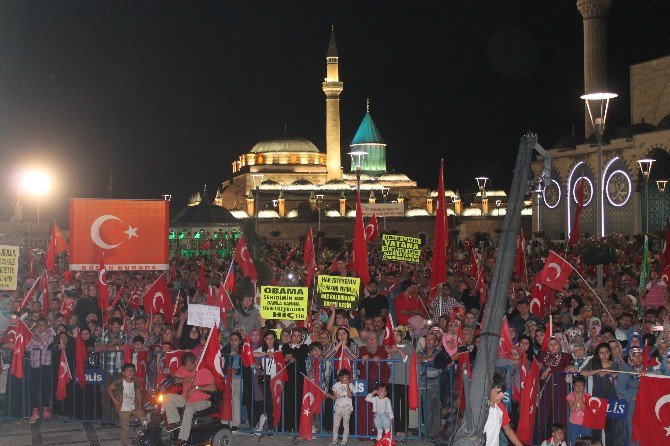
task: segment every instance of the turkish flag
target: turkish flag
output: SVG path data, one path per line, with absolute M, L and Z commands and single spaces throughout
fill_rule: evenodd
M 258 273 L 251 257 L 244 237 L 240 237 L 237 244 L 234 255 L 234 259 L 242 269 L 244 273 L 244 275 L 250 277 L 253 281 L 257 280 Z
M 279 373 L 270 379 L 270 387 L 273 405 L 273 425 L 276 430 L 278 425 L 281 420 L 282 414 L 282 405 L 283 385 Z M 311 430 L 311 422 L 310 424 L 310 432 Z
M 15 344 L 13 352 L 11 367 L 11 375 L 19 379 L 23 378 L 23 361 L 26 347 L 30 340 L 31 340 L 32 334 L 29 329 L 21 319 L 17 318 L 17 322 L 14 340 Z
M 61 401 L 66 397 L 66 393 L 67 385 L 72 381 L 72 376 L 70 370 L 64 350 L 61 350 L 58 373 L 57 387 L 55 396 L 56 396 L 57 401 Z
M 55 259 L 57 255 L 63 252 L 68 250 L 68 246 L 67 242 L 63 236 L 55 221 L 54 222 L 50 238 L 49 244 L 46 255 L 45 264 L 48 271 L 52 274 L 54 274 L 56 269 L 55 266 Z
M 221 349 L 220 340 L 220 334 L 218 326 L 214 325 L 211 330 L 201 357 L 197 369 L 208 369 L 214 377 L 217 389 L 223 390 L 225 386 L 225 379 L 222 367 Z
M 219 419 L 226 421 L 232 421 L 232 388 L 233 370 L 228 368 L 226 376 L 224 387 L 223 398 L 223 403 L 221 406 L 219 413 Z
M 429 290 L 429 298 L 431 301 L 435 294 L 437 286 L 446 282 L 446 252 L 448 244 L 448 238 L 446 206 L 443 175 L 443 159 L 440 165 L 440 169 L 438 181 L 437 203 L 433 249 L 433 254 L 431 264 L 431 272 Z
M 368 223 L 365 227 L 365 238 L 368 242 L 377 240 L 379 236 L 379 231 L 378 222 L 376 216 L 373 214 L 368 221 Z
M 316 267 L 316 262 L 314 246 L 312 230 L 311 225 L 307 234 L 305 243 L 303 249 L 303 264 L 307 271 L 306 285 L 310 287 L 313 283 L 313 280 L 316 275 L 317 268 Z
M 606 423 L 608 400 L 605 398 L 599 398 L 586 394 L 584 396 L 584 402 L 585 406 L 584 415 L 582 426 L 593 429 L 604 429 Z
M 48 318 L 50 311 L 51 301 L 49 288 L 48 284 L 47 271 L 45 270 L 40 277 L 39 282 L 39 291 L 42 297 L 42 312 L 46 319 Z
M 353 269 L 357 276 L 360 278 L 363 285 L 367 286 L 370 281 L 367 246 L 365 238 L 365 231 L 363 223 L 362 209 L 360 199 L 360 191 L 357 192 L 356 217 L 355 222 L 353 246 L 353 253 L 354 257 L 353 262 Z
M 188 351 L 186 350 L 176 350 L 172 351 L 165 352 L 163 360 L 161 365 L 157 371 L 157 379 L 156 384 L 160 384 L 168 375 L 174 374 L 181 364 L 181 356 Z
M 244 367 L 250 367 L 254 363 L 254 359 L 250 343 L 250 339 L 249 335 L 247 335 L 244 342 L 241 355 L 241 360 Z
M 305 377 L 303 379 L 303 390 L 301 410 L 299 437 L 309 440 L 312 440 L 312 423 L 313 415 L 319 411 L 325 393 L 312 381 Z
M 296 243 L 291 249 L 286 256 L 282 263 L 284 267 L 287 267 L 291 261 L 292 261 L 296 254 L 298 249 L 298 245 Z
M 540 273 L 537 273 L 530 291 L 531 301 L 530 299 L 529 309 L 531 313 L 541 318 L 545 317 L 544 316 L 546 303 L 546 296 L 549 291 L 548 287 L 542 284 L 540 277 Z
M 469 352 L 465 351 L 458 354 L 459 372 L 459 403 L 460 411 L 463 411 L 465 408 L 465 404 L 464 379 L 470 379 L 471 375 L 471 370 L 470 357 Z
M 68 321 L 74 310 L 75 300 L 74 298 L 65 296 L 67 297 L 64 297 L 62 303 L 61 301 L 60 313 L 63 314 L 65 320 Z
M 525 244 L 523 230 L 521 228 L 517 244 L 517 251 L 515 261 L 515 273 L 516 277 L 520 282 L 527 283 L 525 252 L 524 248 Z
M 639 441 L 640 446 L 653 446 L 667 444 L 668 436 L 670 436 L 670 379 L 663 377 L 659 377 L 652 375 L 641 375 L 633 418 L 632 441 Z
M 218 299 L 219 305 L 226 313 L 234 308 L 232 298 L 235 289 L 234 268 L 232 261 L 227 274 L 225 280 L 220 284 L 218 292 Z
M 283 352 L 279 351 L 275 351 L 273 354 L 276 365 L 276 375 L 280 377 L 278 379 L 284 382 L 288 381 L 287 366 Z
M 410 360 L 409 372 L 408 393 L 408 406 L 410 410 L 414 410 L 418 409 L 419 405 L 418 377 L 416 357 L 416 352 L 412 349 Z
M 78 328 L 76 338 L 76 350 L 75 354 L 76 366 L 76 376 L 77 380 L 82 388 L 86 385 L 85 369 L 85 364 L 87 360 L 88 356 L 88 352 L 86 348 L 83 340 L 81 336 L 81 330 Z
M 393 334 L 394 328 L 393 322 L 391 316 L 387 314 L 386 319 L 384 334 L 383 345 L 390 347 L 394 345 L 395 343 Z
M 391 432 L 390 428 L 380 439 L 375 442 L 374 446 L 394 446 L 395 444 Z
M 563 258 L 551 250 L 550 253 L 540 274 L 540 283 L 552 289 L 560 291 L 567 282 L 570 275 L 573 271 L 573 266 Z
M 501 332 L 501 336 L 498 356 L 501 358 L 510 359 L 510 354 L 513 347 L 514 349 L 514 345 L 509 327 L 508 322 L 506 317 L 504 317 Z
M 525 415 L 520 417 L 517 429 L 517 435 L 522 443 L 529 445 L 532 444 L 533 429 L 535 424 L 535 419 L 537 410 L 537 400 L 539 389 L 539 381 L 540 375 L 539 366 L 536 360 L 533 360 L 530 370 L 522 380 L 521 384 L 520 413 Z
M 141 389 L 146 389 L 147 378 L 147 374 L 149 359 L 149 353 L 146 349 L 141 351 L 136 351 L 136 377 Z
M 131 344 L 126 342 L 124 346 L 123 363 L 125 364 L 134 362 L 133 361 L 133 350 Z
M 580 235 L 579 232 L 579 219 L 584 207 L 584 190 L 585 182 L 583 178 L 577 180 L 575 192 L 577 204 L 572 228 L 571 229 L 570 235 L 568 243 L 569 248 L 571 248 L 578 243 Z
M 168 253 L 169 202 L 164 200 L 117 200 L 95 199 L 70 199 L 70 235 L 71 249 L 69 269 L 74 270 L 96 270 L 102 252 L 109 270 L 133 268 L 139 270 L 168 270 Z
M 142 298 L 145 311 L 151 315 L 161 313 L 163 314 L 165 322 L 169 324 L 173 324 L 174 308 L 174 304 L 164 275 L 162 273 L 145 293 Z
M 98 280 L 97 285 L 99 297 L 98 302 L 99 307 L 103 316 L 103 319 L 107 311 L 109 304 L 109 292 L 108 285 L 106 277 L 106 270 L 104 262 L 104 258 L 100 264 L 98 275 Z
M 245 367 L 250 367 L 254 362 L 254 355 L 251 349 L 251 341 L 248 334 L 244 340 L 244 344 L 242 346 L 242 365 Z

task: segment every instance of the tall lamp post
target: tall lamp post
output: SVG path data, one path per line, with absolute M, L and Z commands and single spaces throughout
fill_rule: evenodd
M 368 155 L 368 152 L 362 151 L 352 151 L 348 153 L 351 157 L 351 164 L 353 169 L 355 170 L 357 182 L 357 191 L 360 191 L 360 178 L 362 166 L 366 156 Z
M 649 186 L 649 178 L 652 166 L 655 161 L 654 159 L 642 159 L 637 161 L 644 178 L 645 202 L 645 233 L 649 233 L 649 215 L 648 208 L 649 202 L 648 198 Z
M 480 232 L 483 232 L 483 227 L 484 205 L 484 201 L 486 198 L 486 186 L 489 179 L 488 177 L 476 177 L 475 179 L 477 183 L 481 195 L 480 210 L 481 210 L 480 215 Z
M 584 94 L 580 98 L 584 100 L 586 104 L 592 126 L 596 137 L 597 147 L 597 166 L 595 191 L 597 211 L 596 209 L 596 235 L 598 240 L 604 237 L 604 207 L 603 194 L 604 188 L 602 176 L 603 165 L 602 164 L 602 141 L 606 123 L 606 119 L 610 100 L 619 96 L 615 93 L 603 92 L 595 92 L 597 93 Z M 603 280 L 603 267 L 600 263 L 597 267 L 597 279 L 596 288 L 599 293 L 602 292 Z
M 664 194 L 667 186 L 668 180 L 657 180 L 656 183 L 658 189 L 661 193 L 661 229 L 662 231 L 665 227 L 666 220 L 665 219 L 664 207 L 665 201 Z
M 324 198 L 324 194 L 317 194 L 316 197 L 318 205 L 318 231 L 320 234 L 321 230 L 321 213 L 322 203 Z
M 40 221 L 40 197 L 48 193 L 51 188 L 51 178 L 46 172 L 38 170 L 30 171 L 25 174 L 22 180 L 22 185 L 28 194 L 34 196 L 36 200 L 36 222 L 37 228 L 39 231 Z

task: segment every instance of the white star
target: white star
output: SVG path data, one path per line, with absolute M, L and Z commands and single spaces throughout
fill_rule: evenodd
M 129 225 L 128 228 L 124 233 L 128 235 L 128 239 L 130 239 L 133 237 L 138 237 L 137 233 L 137 229 L 139 228 L 133 228 L 133 227 Z
M 595 414 L 597 411 L 598 410 L 594 409 L 591 411 Z
M 309 416 L 310 414 L 309 409 L 305 409 L 303 412 L 304 415 Z
M 663 428 L 666 430 L 666 437 L 670 436 L 670 426 L 666 427 Z

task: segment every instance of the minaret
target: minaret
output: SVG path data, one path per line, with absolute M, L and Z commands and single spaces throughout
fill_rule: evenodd
M 584 50 L 584 93 L 607 92 L 606 17 L 613 0 L 577 0 L 577 7 L 583 18 Z M 588 112 L 585 108 L 585 138 L 594 133 Z
M 326 162 L 327 170 L 327 180 L 335 179 L 342 180 L 340 137 L 340 123 L 339 96 L 343 89 L 343 84 L 339 81 L 338 66 L 338 56 L 333 27 L 331 30 L 331 35 L 326 59 L 327 61 L 327 70 L 326 77 L 323 83 L 323 90 L 326 96 L 326 144 L 327 158 Z

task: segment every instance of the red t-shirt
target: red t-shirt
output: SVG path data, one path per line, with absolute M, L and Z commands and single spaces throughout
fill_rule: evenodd
M 418 297 L 409 296 L 406 292 L 403 292 L 398 295 L 394 302 L 396 314 L 397 325 L 408 325 L 409 318 L 413 315 L 409 314 L 402 314 L 402 310 L 419 310 L 422 317 L 425 319 L 427 316 L 425 308 L 420 301 Z
M 181 378 L 185 378 L 190 376 L 194 377 L 193 383 L 183 383 L 182 395 L 186 400 L 188 402 L 195 402 L 204 401 L 210 399 L 210 395 L 198 390 L 194 390 L 187 396 L 189 389 L 194 386 L 200 386 L 212 384 L 215 384 L 214 376 L 212 374 L 208 369 L 202 369 L 189 372 L 184 366 L 180 366 L 174 374 L 174 376 Z

